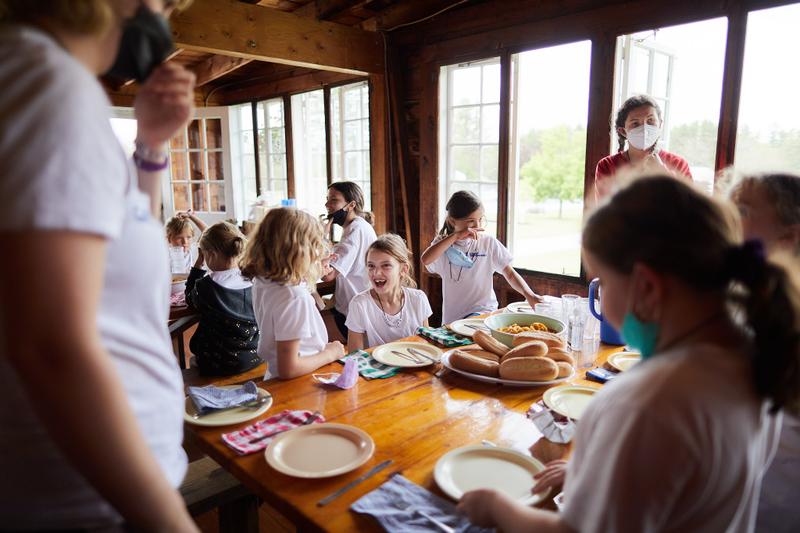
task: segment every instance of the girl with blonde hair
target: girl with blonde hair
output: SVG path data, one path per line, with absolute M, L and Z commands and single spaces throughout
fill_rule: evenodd
M 9 530 L 114 530 L 122 528 L 146 531 L 196 531 L 177 488 L 186 473 L 187 459 L 183 448 L 183 383 L 167 332 L 169 281 L 167 248 L 160 221 L 161 185 L 167 165 L 169 139 L 184 128 L 193 113 L 194 76 L 179 65 L 162 64 L 174 47 L 166 18 L 178 3 L 161 0 L 0 0 L 0 161 L 0 249 L 10 250 L 0 265 L 0 387 L 4 395 L 0 407 L 0 525 Z M 134 104 L 137 127 L 136 152 L 129 162 L 110 125 L 110 103 L 96 76 L 106 73 L 140 81 Z
M 245 249 L 246 240 L 243 234 L 230 222 L 219 222 L 205 229 L 200 239 L 198 258 L 189 275 L 186 290 L 186 303 L 200 313 L 200 323 L 190 342 L 190 348 L 196 359 L 200 374 L 204 376 L 224 376 L 242 373 L 261 364 L 261 359 L 257 356 L 258 330 L 253 309 L 252 292 L 252 282 L 242 276 L 238 263 Z M 203 268 L 204 262 L 209 269 L 208 276 Z
M 307 374 L 344 356 L 343 345 L 337 341 L 329 342 L 326 329 L 311 292 L 322 271 L 322 261 L 328 254 L 322 226 L 312 215 L 294 208 L 278 208 L 270 210 L 259 224 L 248 246 L 242 265 L 243 276 L 253 279 L 253 303 L 256 320 L 260 331 L 257 354 L 268 363 L 266 378 L 289 379 Z
M 414 335 L 419 327 L 428 325 L 428 318 L 432 313 L 426 294 L 417 289 L 413 277 L 413 268 L 410 258 L 411 254 L 402 238 L 394 234 L 386 234 L 381 236 L 369 246 L 366 255 L 366 269 L 371 284 L 371 288 L 356 295 L 350 302 L 346 324 L 349 332 L 348 339 L 348 350 L 351 351 L 387 343 L 402 338 Z

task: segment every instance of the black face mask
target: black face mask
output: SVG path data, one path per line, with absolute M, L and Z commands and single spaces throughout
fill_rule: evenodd
M 145 81 L 155 67 L 162 63 L 174 49 L 171 30 L 165 17 L 152 11 L 142 4 L 134 16 L 125 21 L 119 50 L 114 64 L 108 72 L 109 76 L 124 80 L 135 79 L 140 82 Z
M 347 217 L 348 212 L 343 208 L 329 215 L 329 219 L 333 220 L 333 223 L 338 225 L 343 226 L 345 221 Z

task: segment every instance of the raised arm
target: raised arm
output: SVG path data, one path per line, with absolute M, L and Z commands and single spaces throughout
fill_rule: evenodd
M 196 531 L 196 527 L 186 511 L 180 496 L 169 484 L 143 438 L 112 360 L 102 345 L 97 326 L 97 316 L 105 265 L 106 244 L 102 238 L 84 234 L 56 231 L 37 231 L 32 233 L 0 233 L 0 248 L 13 251 L 0 260 L 0 301 L 13 302 L 13 312 L 0 313 L 0 331 L 16 332 L 6 337 L 8 359 L 44 427 L 68 460 L 125 519 L 135 529 L 158 531 Z
M 152 215 L 159 220 L 161 216 L 161 182 L 166 169 L 153 170 L 167 157 L 167 143 L 193 117 L 195 75 L 181 66 L 169 62 L 158 67 L 142 86 L 137 94 L 134 105 L 137 122 L 137 154 L 144 159 L 144 164 L 138 164 L 138 180 L 140 190 L 150 196 Z
M 485 231 L 481 228 L 469 228 L 459 232 L 454 232 L 428 247 L 421 255 L 421 260 L 424 265 L 428 265 L 432 263 L 442 256 L 449 247 L 458 240 L 470 237 L 475 239 L 479 238 L 480 232 Z

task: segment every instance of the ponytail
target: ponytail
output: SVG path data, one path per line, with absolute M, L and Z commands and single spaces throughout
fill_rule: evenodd
M 744 313 L 746 325 L 753 336 L 754 348 L 752 364 L 755 389 L 760 397 L 771 400 L 773 412 L 783 408 L 795 414 L 800 414 L 800 281 L 796 273 L 798 269 L 797 261 L 788 254 L 781 254 L 766 261 L 760 241 L 749 241 L 744 246 L 732 248 L 729 261 L 734 267 L 730 274 L 731 279 L 741 285 L 731 290 L 731 299 Z

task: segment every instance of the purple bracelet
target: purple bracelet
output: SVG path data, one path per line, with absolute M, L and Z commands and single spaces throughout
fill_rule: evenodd
M 133 158 L 137 168 L 146 172 L 157 172 L 165 170 L 168 166 L 168 157 L 165 157 L 163 161 L 159 163 L 157 162 L 149 161 L 142 158 L 136 153 L 134 153 Z

